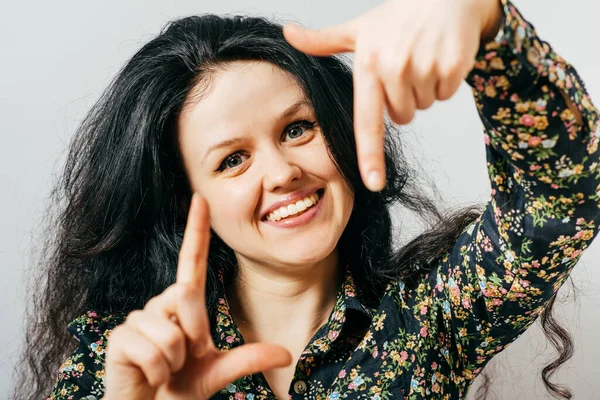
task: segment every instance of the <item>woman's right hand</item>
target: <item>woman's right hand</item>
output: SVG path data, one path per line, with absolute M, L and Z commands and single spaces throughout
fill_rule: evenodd
M 209 211 L 205 200 L 195 193 L 191 204 L 182 245 L 179 256 L 176 282 L 159 295 L 151 299 L 142 310 L 135 310 L 128 315 L 125 322 L 114 329 L 108 341 L 105 368 L 105 399 L 112 400 L 163 399 L 206 399 L 240 377 L 291 364 L 291 354 L 281 346 L 261 343 L 246 344 L 227 351 L 219 351 L 212 340 L 205 302 L 205 290 L 209 236 Z

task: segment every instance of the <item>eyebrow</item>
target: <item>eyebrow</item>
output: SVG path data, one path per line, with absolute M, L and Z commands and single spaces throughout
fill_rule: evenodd
M 230 146 L 236 143 L 244 141 L 248 137 L 247 136 L 243 137 L 237 137 L 229 139 L 224 140 L 209 147 L 205 153 L 202 159 L 201 163 L 203 163 L 209 154 L 213 151 L 222 148 Z M 287 108 L 281 113 L 277 119 L 283 119 L 288 117 L 294 114 L 303 107 L 307 107 L 312 108 L 311 104 L 308 100 L 304 99 L 293 104 Z

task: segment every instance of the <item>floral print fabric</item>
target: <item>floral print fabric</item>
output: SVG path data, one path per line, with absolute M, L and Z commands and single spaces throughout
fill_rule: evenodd
M 289 393 L 290 399 L 464 399 L 473 380 L 493 356 L 503 350 L 530 326 L 567 277 L 597 233 L 600 216 L 600 169 L 598 163 L 599 115 L 575 70 L 538 37 L 534 29 L 508 0 L 504 0 L 504 26 L 495 41 L 482 45 L 468 79 L 483 125 L 491 195 L 482 215 L 465 230 L 448 253 L 413 285 L 391 280 L 377 308 L 367 308 L 357 295 L 349 267 L 329 320 L 310 341 L 298 362 Z M 124 315 L 100 316 L 90 312 L 69 324 L 68 331 L 79 340 L 80 346 L 60 368 L 55 387 L 48 399 L 96 399 L 102 397 L 104 352 L 111 329 L 125 319 Z M 214 399 L 276 399 L 262 373 L 240 378 L 215 395 Z M 224 350 L 243 344 L 243 339 L 230 314 L 224 293 L 219 301 L 213 336 L 218 347 Z

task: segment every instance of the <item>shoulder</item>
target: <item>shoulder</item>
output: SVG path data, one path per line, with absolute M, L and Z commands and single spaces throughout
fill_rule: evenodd
M 102 338 L 107 339 L 113 329 L 118 325 L 125 321 L 127 313 L 123 312 L 107 314 L 91 310 L 76 318 L 68 324 L 67 329 L 68 333 L 81 342 L 86 342 L 95 341 Z
M 67 332 L 79 342 L 79 346 L 74 351 L 61 365 L 58 372 L 53 390 L 47 398 L 52 400 L 81 398 L 86 399 L 97 399 L 102 397 L 104 386 L 104 361 L 108 339 L 112 330 L 118 325 L 125 321 L 127 313 L 115 313 L 111 314 L 88 311 L 70 322 L 67 327 Z

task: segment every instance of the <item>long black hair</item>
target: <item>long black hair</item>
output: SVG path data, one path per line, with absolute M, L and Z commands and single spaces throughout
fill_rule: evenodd
M 71 142 L 64 170 L 51 194 L 39 260 L 39 272 L 29 290 L 33 298 L 28 313 L 28 323 L 23 359 L 15 376 L 17 381 L 13 395 L 17 399 L 40 399 L 50 390 L 58 367 L 72 350 L 74 343 L 65 330 L 66 324 L 90 309 L 106 313 L 127 312 L 144 307 L 145 303 L 175 281 L 177 261 L 186 221 L 191 193 L 183 168 L 176 140 L 177 119 L 193 88 L 206 83 L 216 69 L 230 62 L 245 60 L 263 60 L 278 66 L 296 79 L 311 102 L 324 135 L 330 156 L 354 192 L 355 200 L 353 212 L 339 242 L 341 259 L 360 261 L 351 263 L 358 287 L 367 302 L 377 300 L 388 279 L 405 278 L 422 273 L 451 247 L 460 233 L 482 213 L 483 207 L 474 205 L 443 213 L 436 202 L 421 189 L 420 175 L 414 172 L 404 156 L 398 132 L 388 123 L 385 152 L 387 184 L 383 191 L 374 193 L 365 188 L 359 174 L 353 130 L 353 72 L 343 59 L 336 57 L 312 57 L 297 51 L 285 41 L 280 24 L 258 17 L 202 15 L 178 19 L 167 24 L 157 37 L 145 44 L 123 67 L 81 123 Z M 214 233 L 211 238 L 207 286 L 207 306 L 210 314 L 215 308 L 216 266 L 224 268 L 228 277 L 234 276 L 237 268 L 233 251 Z M 401 247 L 394 247 L 390 207 L 396 204 L 412 211 L 426 222 L 428 229 Z M 566 333 L 560 331 L 557 337 L 570 349 L 572 345 Z M 548 386 L 553 393 L 561 394 L 562 387 Z

